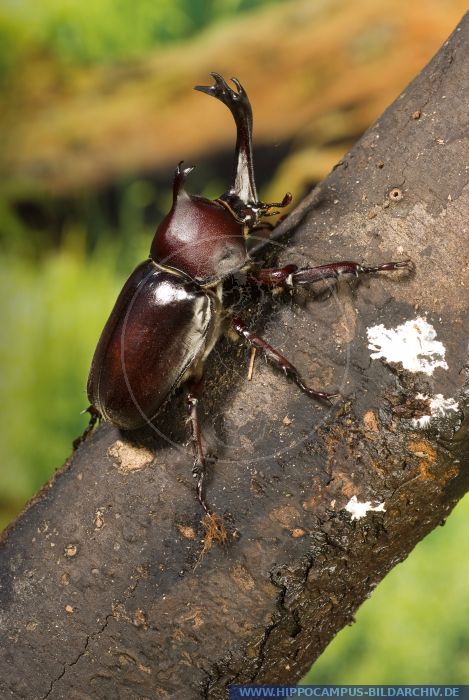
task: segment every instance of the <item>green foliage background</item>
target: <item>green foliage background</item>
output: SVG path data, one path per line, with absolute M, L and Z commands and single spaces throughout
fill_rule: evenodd
M 42 240 L 43 233 L 21 221 L 12 202 L 0 198 L 0 358 L 2 369 L 0 380 L 0 527 L 5 525 L 69 454 L 72 440 L 84 429 L 87 419 L 79 413 L 87 406 L 85 390 L 86 377 L 95 343 L 126 275 L 140 259 L 146 257 L 151 231 L 145 224 L 144 210 L 155 194 L 145 181 L 133 180 L 122 186 L 117 224 L 112 226 L 90 215 L 83 223 L 64 226 L 58 246 Z M 466 555 L 469 503 L 465 498 L 444 528 L 434 532 L 388 576 L 358 614 L 356 624 L 340 633 L 306 679 L 313 683 L 469 683 L 469 561 Z M 92 4 L 76 0 L 26 0 L 21 3 L 5 0 L 0 9 L 0 82 L 14 86 L 16 67 L 41 56 L 65 64 L 85 64 L 132 59 L 165 42 L 180 41 L 211 24 L 270 0 L 160 0 L 139 0 L 138 22 L 134 14 L 135 0 L 101 0 Z M 90 229 L 100 231 L 91 237 Z
M 33 52 L 38 53 L 42 52 L 59 61 L 81 64 L 89 64 L 137 58 L 152 48 L 188 38 L 211 24 L 265 4 L 273 4 L 274 0 L 138 0 L 138 12 L 135 11 L 135 0 L 105 0 L 89 3 L 78 0 L 25 0 L 21 3 L 14 0 L 4 0 L 0 9 L 0 75 L 8 74 L 23 60 L 30 58 Z

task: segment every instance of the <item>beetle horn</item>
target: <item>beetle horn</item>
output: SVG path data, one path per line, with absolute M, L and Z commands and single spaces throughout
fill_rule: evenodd
M 185 181 L 190 173 L 194 170 L 195 166 L 191 166 L 186 168 L 182 168 L 184 161 L 180 161 L 177 167 L 176 167 L 173 184 L 173 204 L 180 197 L 182 193 L 185 193 L 184 186 Z
M 215 72 L 210 73 L 214 80 L 214 84 L 210 86 L 195 86 L 194 89 L 214 97 L 219 100 L 229 108 L 233 116 L 237 128 L 236 151 L 236 167 L 233 185 L 230 190 L 220 198 L 226 201 L 236 210 L 240 203 L 249 206 L 257 206 L 257 194 L 254 176 L 252 149 L 252 127 L 253 121 L 251 105 L 247 95 L 240 82 L 235 78 L 230 78 L 237 90 L 232 89 L 226 82 L 223 77 Z

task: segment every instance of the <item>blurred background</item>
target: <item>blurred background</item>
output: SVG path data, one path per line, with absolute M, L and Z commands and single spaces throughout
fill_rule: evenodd
M 0 396 L 0 528 L 5 526 L 70 453 L 72 441 L 86 426 L 86 378 L 95 343 L 123 282 L 135 264 L 146 257 L 153 230 L 170 205 L 172 173 L 179 159 L 198 166 L 190 181 L 190 191 L 215 197 L 225 190 L 232 170 L 234 129 L 225 108 L 190 89 L 194 84 L 210 84 L 209 71 L 238 76 L 247 89 L 254 107 L 256 172 L 262 200 L 277 199 L 291 189 L 297 202 L 321 179 L 436 52 L 468 7 L 466 0 L 433 0 L 380 2 L 376 0 L 144 0 L 102 0 L 90 4 L 75 0 L 0 0 Z M 447 523 L 418 546 L 407 561 L 395 569 L 358 613 L 357 623 L 336 638 L 308 676 L 309 682 L 364 683 L 469 683 L 469 561 L 461 558 L 468 531 L 469 501 L 462 501 Z

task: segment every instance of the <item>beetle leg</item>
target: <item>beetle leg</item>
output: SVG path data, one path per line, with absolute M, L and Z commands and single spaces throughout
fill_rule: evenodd
M 286 376 L 291 378 L 304 393 L 313 398 L 330 401 L 340 395 L 336 393 L 329 393 L 317 391 L 306 385 L 296 367 L 261 337 L 249 330 L 245 324 L 239 317 L 236 316 L 231 319 L 231 325 L 235 331 L 246 339 L 250 345 L 263 351 L 267 358 L 283 371 Z
M 82 412 L 84 413 L 86 412 L 90 414 L 90 417 L 88 425 L 85 429 L 81 436 L 77 438 L 73 441 L 73 449 L 75 450 L 85 441 L 96 425 L 97 421 L 101 419 L 101 415 L 97 409 L 91 405 Z
M 206 462 L 201 439 L 200 423 L 198 413 L 198 402 L 201 391 L 203 380 L 188 382 L 187 403 L 187 407 L 189 419 L 191 426 L 191 441 L 193 450 L 194 460 L 192 472 L 197 481 L 197 496 L 200 503 L 205 512 L 202 522 L 205 529 L 204 546 L 202 553 L 208 551 L 214 541 L 224 545 L 229 537 L 222 519 L 210 509 L 205 499 L 204 486 L 204 482 L 206 474 Z
M 374 266 L 363 265 L 357 262 L 345 261 L 312 267 L 299 268 L 295 265 L 287 265 L 282 268 L 270 268 L 254 270 L 250 273 L 250 277 L 262 284 L 290 288 L 313 283 L 327 279 L 338 279 L 343 276 L 348 275 L 358 276 L 362 274 L 369 274 L 384 271 L 391 271 L 401 269 L 412 271 L 415 267 L 410 259 L 402 261 L 384 263 Z
M 191 430 L 191 441 L 194 458 L 192 473 L 197 480 L 197 496 L 200 503 L 206 513 L 210 515 L 211 511 L 205 499 L 204 486 L 204 482 L 206 474 L 206 461 L 201 439 L 201 435 L 200 422 L 198 412 L 198 402 L 202 387 L 202 379 L 198 382 L 191 382 L 188 384 L 187 401 L 187 408 Z

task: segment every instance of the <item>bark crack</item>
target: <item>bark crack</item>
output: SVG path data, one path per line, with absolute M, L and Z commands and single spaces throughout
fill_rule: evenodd
M 115 618 L 115 607 L 123 605 L 134 596 L 137 588 L 141 579 L 145 574 L 138 566 L 136 581 L 128 587 L 125 594 L 121 600 L 113 602 L 112 607 L 112 611 L 106 615 L 104 622 L 98 630 L 91 634 L 86 636 L 84 647 L 72 662 L 66 663 L 58 676 L 51 681 L 49 689 L 42 699 L 45 700 L 49 697 L 53 690 L 55 685 L 61 680 L 69 668 L 75 666 L 86 653 L 88 649 L 90 642 L 98 639 L 103 634 L 112 618 Z

